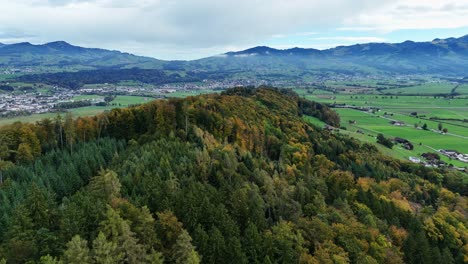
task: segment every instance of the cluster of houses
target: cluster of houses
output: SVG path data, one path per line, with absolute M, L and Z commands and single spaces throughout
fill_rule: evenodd
M 440 168 L 447 167 L 454 169 L 456 169 L 462 171 L 467 171 L 467 168 L 460 167 L 460 168 L 449 165 L 445 162 L 440 159 L 440 155 L 436 153 L 433 153 L 430 152 L 426 153 L 422 153 L 421 158 L 415 157 L 409 157 L 409 160 L 414 163 L 422 164 L 426 167 Z M 454 155 L 453 153 L 456 151 L 446 150 L 439 150 L 439 153 L 443 153 L 444 155 L 448 155 L 446 154 L 448 151 L 453 159 Z M 468 159 L 466 159 L 467 154 L 457 154 L 460 155 L 464 155 L 465 159 L 459 159 L 458 157 L 458 160 L 464 161 L 464 160 L 468 161 Z
M 442 167 L 446 167 L 447 165 L 447 163 L 441 160 L 440 161 L 440 157 L 437 153 L 433 153 L 429 152 L 428 153 L 424 153 L 420 156 L 426 160 L 423 162 L 418 162 L 423 164 L 427 167 L 433 167 L 437 168 Z
M 452 159 L 453 159 L 468 163 L 468 154 L 459 153 L 458 151 L 454 150 L 448 150 L 440 149 L 439 152 L 444 155 Z
M 69 101 L 78 94 L 72 90 L 58 90 L 51 95 L 45 95 L 38 92 L 25 93 L 17 94 L 9 93 L 11 94 L 0 94 L 0 116 L 5 116 L 10 115 L 17 112 L 25 112 L 34 114 L 41 113 L 49 112 L 53 109 L 56 104 L 63 102 Z

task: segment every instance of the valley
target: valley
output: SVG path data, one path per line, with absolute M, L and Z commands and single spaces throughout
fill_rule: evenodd
M 78 47 L 61 41 L 39 45 L 20 43 L 0 46 L 0 263 L 80 264 L 117 263 L 211 263 L 370 263 L 432 263 L 465 263 L 468 259 L 467 199 L 468 189 L 468 35 L 460 38 L 437 39 L 429 42 L 373 43 L 344 46 L 323 50 L 297 48 L 281 50 L 262 46 L 191 61 L 165 61 L 114 51 Z
M 423 153 L 438 153 L 441 161 L 456 168 L 466 168 L 468 164 L 464 158 L 451 157 L 441 154 L 440 150 L 453 150 L 461 154 L 468 153 L 468 89 L 464 79 L 451 78 L 450 80 L 432 76 L 404 76 L 380 78 L 369 76 L 338 75 L 331 77 L 316 77 L 308 83 L 274 83 L 280 87 L 290 88 L 306 99 L 327 104 L 337 111 L 341 119 L 341 133 L 375 145 L 385 153 L 393 157 L 406 160 L 414 159 L 424 162 Z M 13 105 L 3 110 L 3 116 L 0 120 L 0 124 L 10 124 L 18 121 L 25 122 L 35 122 L 45 118 L 54 118 L 59 114 L 72 113 L 75 117 L 92 116 L 112 109 L 137 105 L 153 100 L 191 96 L 222 91 L 231 86 L 240 86 L 270 84 L 266 79 L 260 82 L 225 81 L 221 82 L 205 80 L 197 83 L 177 83 L 156 85 L 134 80 L 128 80 L 115 83 L 106 83 L 86 84 L 77 89 L 61 88 L 45 83 L 15 83 L 9 84 L 13 89 L 0 94 L 3 101 L 16 101 L 21 107 L 17 108 Z M 378 133 L 392 139 L 397 137 L 409 140 L 414 147 L 410 150 L 399 144 L 390 149 L 376 143 Z M 59 104 L 72 104 L 66 109 L 60 109 Z M 12 100 L 16 97 L 28 100 Z M 439 127 L 446 130 L 445 134 Z M 319 121 L 318 126 L 324 126 Z

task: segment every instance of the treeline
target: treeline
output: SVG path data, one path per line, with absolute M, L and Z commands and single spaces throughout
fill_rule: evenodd
M 170 83 L 189 82 L 194 82 L 201 81 L 208 78 L 213 79 L 220 79 L 225 78 L 228 73 L 220 72 L 205 72 L 187 71 L 183 76 L 178 73 L 168 73 L 162 70 L 133 68 L 131 69 L 108 69 L 86 70 L 74 72 L 66 72 L 50 73 L 23 75 L 16 78 L 16 81 L 30 83 L 43 83 L 71 89 L 77 89 L 87 84 L 97 84 L 110 83 L 115 84 L 124 81 L 138 81 L 144 83 L 157 85 Z
M 78 101 L 68 102 L 64 102 L 56 104 L 54 107 L 56 109 L 69 109 L 83 107 L 91 106 L 92 104 L 90 100 L 80 100 Z
M 13 87 L 9 85 L 0 83 L 0 90 L 8 92 L 14 91 L 14 87 Z
M 118 109 L 93 117 L 43 121 L 34 125 L 15 124 L 0 131 L 0 135 L 8 135 L 13 141 L 1 148 L 10 154 L 1 160 L 10 162 L 9 168 L 3 168 L 3 182 L 0 186 L 0 206 L 2 220 L 0 228 L 0 261 L 3 257 L 8 263 L 235 263 L 462 263 L 468 261 L 466 210 L 468 193 L 466 175 L 455 171 L 436 170 L 383 156 L 373 146 L 308 125 L 299 116 L 305 111 L 320 111 L 320 107 L 299 103 L 297 95 L 287 90 L 263 89 L 233 89 L 225 93 L 153 102 L 133 108 Z M 32 159 L 20 159 L 17 148 L 23 143 L 36 150 Z M 18 130 L 33 131 L 24 136 Z M 35 134 L 36 140 L 26 140 Z

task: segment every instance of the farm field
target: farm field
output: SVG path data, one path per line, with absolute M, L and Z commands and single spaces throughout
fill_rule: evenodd
M 468 84 L 464 84 L 460 85 L 458 88 L 457 86 L 456 92 L 460 94 L 467 95 L 468 93 Z
M 445 135 L 428 130 L 417 129 L 411 125 L 397 126 L 390 124 L 390 120 L 384 118 L 378 114 L 366 113 L 361 111 L 350 109 L 336 109 L 340 116 L 342 126 L 346 127 L 348 132 L 355 132 L 359 130 L 363 131 L 366 135 L 370 135 L 375 136 L 380 133 L 390 138 L 399 137 L 404 138 L 413 143 L 415 149 L 411 151 L 406 150 L 399 146 L 394 146 L 394 150 L 398 152 L 396 156 L 406 158 L 410 156 L 418 156 L 425 152 L 433 152 L 440 149 L 453 149 L 463 153 L 468 153 L 468 129 L 455 126 L 445 125 L 448 129 L 449 133 Z M 444 157 L 443 160 L 454 165 L 463 167 L 468 165 L 468 164 L 457 161 L 450 161 Z M 437 129 L 437 122 L 426 122 L 429 128 Z M 355 120 L 357 124 L 349 124 L 349 120 Z M 371 140 L 375 143 L 375 137 Z M 452 130 L 454 134 L 449 134 Z M 359 139 L 363 139 L 360 135 Z
M 349 135 L 362 141 L 372 143 L 377 146 L 382 152 L 394 157 L 407 160 L 410 156 L 418 156 L 426 152 L 434 152 L 440 149 L 453 149 L 463 153 L 468 153 L 468 105 L 468 96 L 462 95 L 451 97 L 446 97 L 435 95 L 398 95 L 364 94 L 317 94 L 304 92 L 300 95 L 315 102 L 345 104 L 349 106 L 378 109 L 378 111 L 368 112 L 347 108 L 335 108 L 341 119 L 341 126 L 348 130 L 340 130 L 340 133 Z M 376 143 L 375 136 L 380 133 L 389 138 L 398 137 L 404 138 L 413 143 L 414 149 L 410 151 L 396 144 L 391 150 Z M 450 160 L 446 156 L 441 156 L 442 160 L 450 164 L 465 168 L 468 164 L 460 161 Z M 434 93 L 441 93 L 443 89 L 448 89 L 448 85 L 434 85 L 428 89 Z M 438 132 L 439 123 L 449 131 L 446 135 Z M 401 122 L 402 126 L 391 125 L 391 121 Z M 465 89 L 464 84 L 456 88 L 458 93 L 460 88 Z M 315 120 L 308 121 L 323 126 Z M 428 130 L 421 129 L 425 124 Z M 365 134 L 357 133 L 358 129 Z M 352 125 L 350 121 L 357 121 Z
M 171 93 L 165 94 L 166 97 L 173 98 L 182 98 L 190 96 L 194 96 L 204 94 L 211 93 L 215 93 L 220 92 L 222 91 L 206 90 L 198 90 L 188 91 L 184 90 L 182 91 L 178 91 Z
M 409 150 L 405 149 L 400 145 L 396 145 L 391 149 L 377 143 L 376 142 L 376 137 L 378 133 L 374 132 L 376 131 L 367 130 L 357 126 L 351 126 L 348 124 L 343 124 L 346 128 L 346 130 L 340 129 L 338 133 L 360 140 L 360 141 L 372 144 L 378 148 L 380 152 L 386 155 L 396 158 L 404 160 L 408 160 L 410 156 L 419 157 L 422 153 L 431 152 L 435 152 L 434 149 L 424 144 L 422 145 L 414 144 L 414 150 Z M 458 167 L 464 167 L 468 166 L 467 164 L 460 161 L 452 160 L 445 156 L 441 155 L 441 160 Z M 303 118 L 310 123 L 319 127 L 322 127 L 326 124 L 314 117 L 307 116 Z M 366 120 L 368 124 L 373 121 L 371 116 Z M 363 134 L 355 132 L 359 129 L 365 133 Z M 358 115 L 352 114 L 348 117 L 355 117 Z M 346 119 L 346 116 L 342 116 L 341 119 Z M 390 136 L 383 133 L 386 137 L 390 137 Z
M 441 83 L 426 83 L 419 85 L 407 87 L 400 88 L 388 89 L 384 90 L 385 93 L 400 94 L 414 94 L 412 95 L 419 94 L 449 94 L 456 85 L 449 83 L 443 82 Z
M 416 112 L 419 117 L 418 120 L 412 119 L 411 122 L 432 118 L 453 119 L 457 119 L 461 121 L 468 119 L 468 96 L 459 96 L 452 99 L 447 99 L 442 97 L 432 96 L 393 96 L 371 95 L 313 95 L 307 94 L 304 98 L 319 102 L 328 103 L 345 104 L 358 107 L 372 107 L 380 109 L 382 113 L 387 112 L 401 115 L 400 118 L 410 117 L 412 113 Z M 468 127 L 468 123 L 458 122 L 453 122 L 457 120 L 451 120 L 450 123 L 454 123 Z M 442 124 L 450 121 L 445 120 L 441 120 Z M 437 123 L 437 121 L 427 121 Z

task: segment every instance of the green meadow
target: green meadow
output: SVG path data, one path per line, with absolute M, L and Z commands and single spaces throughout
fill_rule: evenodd
M 299 94 L 307 99 L 324 103 L 334 104 L 333 103 L 365 108 L 370 107 L 379 109 L 379 111 L 369 112 L 346 108 L 337 108 L 333 109 L 340 115 L 341 124 L 346 130 L 341 129 L 339 133 L 353 137 L 362 141 L 374 144 L 384 153 L 400 159 L 407 159 L 411 156 L 418 156 L 426 152 L 434 152 L 440 149 L 454 149 L 463 153 L 468 153 L 468 95 L 468 85 L 461 85 L 457 87 L 456 92 L 463 95 L 453 97 L 449 96 L 444 97 L 435 94 L 442 93 L 450 93 L 455 86 L 449 83 L 425 83 L 424 85 L 402 88 L 396 88 L 391 90 L 404 90 L 400 95 L 366 94 L 343 94 L 313 93 L 303 90 Z M 404 138 L 412 142 L 415 150 L 409 151 L 399 145 L 395 145 L 392 150 L 376 143 L 376 136 L 380 133 L 389 138 L 398 137 Z M 464 167 L 468 165 L 460 161 L 450 160 L 442 155 L 443 160 L 456 166 Z M 437 133 L 439 124 L 448 130 L 448 134 Z M 308 121 L 319 126 L 324 126 L 320 121 L 309 117 Z M 390 121 L 398 121 L 404 123 L 403 127 L 392 125 Z M 408 95 L 417 94 L 416 90 L 422 90 L 421 95 Z M 425 124 L 428 130 L 421 129 Z M 433 93 L 433 95 L 426 95 L 426 93 Z M 357 121 L 352 125 L 350 121 Z M 357 133 L 358 129 L 364 133 Z M 386 88 L 385 93 L 390 90 Z
M 426 144 L 438 143 L 435 145 L 444 145 L 444 142 L 447 142 L 446 138 L 440 137 L 436 134 L 432 135 L 423 133 L 422 137 L 424 138 L 423 142 L 413 141 L 418 134 L 410 133 L 404 133 L 410 131 L 405 129 L 403 130 L 392 131 L 388 126 L 377 117 L 367 116 L 363 116 L 359 113 L 354 113 L 350 111 L 360 112 L 355 110 L 351 110 L 346 113 L 341 111 L 342 124 L 346 129 L 340 129 L 338 133 L 344 135 L 357 139 L 362 142 L 370 143 L 375 146 L 384 154 L 398 159 L 407 160 L 412 156 L 417 157 L 426 152 L 435 152 L 435 148 Z M 396 145 L 391 149 L 377 143 L 376 142 L 376 137 L 378 133 L 382 133 L 387 137 L 392 137 L 392 134 L 398 134 L 400 138 L 404 134 L 405 138 L 413 142 L 414 146 L 413 150 L 404 149 L 401 145 Z M 441 156 L 441 159 L 446 162 L 455 166 L 461 167 L 465 167 L 468 165 L 460 161 L 452 160 L 445 156 Z M 319 127 L 322 127 L 326 124 L 314 117 L 307 116 L 303 118 L 310 123 Z M 360 118 L 356 125 L 350 125 L 347 120 L 356 120 L 356 118 Z M 457 140 L 453 138 L 449 138 L 448 140 L 451 144 Z M 468 146 L 468 140 L 465 139 L 464 148 L 465 150 Z M 358 133 L 357 130 L 360 130 L 364 133 Z M 428 133 L 428 131 L 422 131 Z M 423 143 L 420 146 L 419 143 Z

